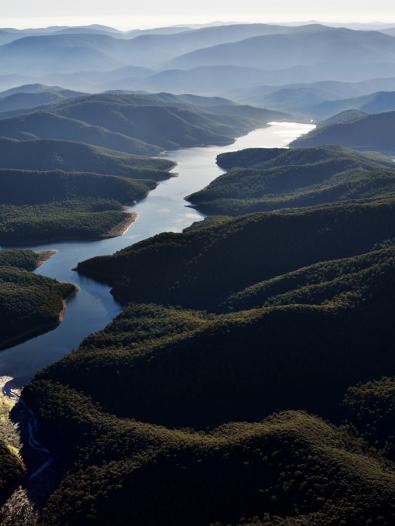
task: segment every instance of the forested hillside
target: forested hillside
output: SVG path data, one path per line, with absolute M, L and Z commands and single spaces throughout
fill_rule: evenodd
M 111 256 L 95 258 L 81 263 L 78 268 L 80 272 L 103 280 L 112 285 L 115 297 L 123 302 L 149 302 L 214 309 L 232 295 L 258 282 L 319 262 L 362 254 L 377 244 L 395 236 L 395 228 L 392 223 L 395 212 L 395 199 L 391 197 L 327 206 L 248 215 L 230 219 L 211 228 L 192 229 L 182 234 L 166 233 L 138 243 Z M 160 265 L 161 273 L 155 271 Z
M 167 94 L 134 94 L 118 92 L 109 92 L 101 94 L 75 98 L 62 103 L 43 107 L 31 112 L 0 120 L 0 136 L 21 140 L 32 139 L 51 139 L 80 142 L 139 155 L 153 155 L 167 149 L 215 144 L 219 145 L 232 143 L 235 137 L 262 126 L 273 120 L 285 119 L 285 114 L 279 112 L 239 105 L 226 99 L 182 96 Z
M 7 244 L 34 243 L 57 240 L 84 239 L 97 239 L 119 235 L 136 217 L 122 208 L 129 206 L 142 199 L 161 181 L 171 176 L 170 171 L 174 166 L 172 161 L 137 156 L 75 142 L 48 140 L 32 140 L 20 141 L 4 138 L 0 142 L 0 242 Z
M 54 140 L 26 140 L 20 141 L 4 138 L 0 138 L 0 168 L 40 171 L 61 170 L 67 172 L 87 172 L 99 174 L 127 177 L 135 179 L 146 179 L 158 181 L 169 177 L 168 170 L 174 166 L 171 161 L 138 156 L 88 145 L 83 143 Z
M 395 288 L 395 30 L 387 23 L 368 21 L 368 11 L 361 5 L 354 21 L 332 25 L 291 23 L 284 25 L 257 23 L 199 23 L 190 5 L 191 24 L 124 31 L 101 25 L 67 27 L 60 19 L 49 28 L 0 29 L 0 351 L 0 381 L 3 431 L 0 435 L 0 523 L 5 526 L 389 526 L 395 525 L 395 330 L 393 311 Z M 111 16 L 124 25 L 137 20 L 149 6 L 120 14 L 115 0 Z M 20 25 L 53 16 L 36 5 L 25 9 Z M 181 11 L 170 2 L 154 16 L 180 20 Z M 84 18 L 83 5 L 71 5 L 68 14 Z M 227 21 L 235 12 L 230 4 L 222 11 Z M 9 5 L 1 15 L 8 20 L 16 6 Z M 243 17 L 255 17 L 246 2 Z M 300 19 L 306 8 L 294 5 Z M 94 17 L 103 16 L 97 1 Z M 44 245 L 36 250 L 12 248 Z M 64 325 L 59 326 L 71 299 Z
M 238 215 L 253 212 L 295 207 L 309 206 L 349 200 L 373 197 L 395 191 L 395 172 L 391 158 L 381 158 L 377 155 L 361 155 L 356 152 L 339 147 L 327 147 L 299 149 L 250 149 L 220 155 L 217 160 L 219 166 L 228 172 L 217 178 L 206 188 L 191 195 L 187 198 L 195 207 L 207 214 L 228 215 Z
M 163 234 L 105 258 L 97 258 L 80 264 L 78 271 L 111 283 L 116 298 L 127 304 L 122 314 L 106 329 L 87 338 L 80 348 L 38 375 L 22 394 L 38 414 L 43 438 L 63 460 L 63 481 L 50 498 L 42 516 L 43 524 L 83 524 L 89 517 L 95 522 L 112 517 L 115 525 L 127 520 L 147 524 L 212 524 L 303 524 L 316 525 L 381 523 L 389 526 L 395 517 L 392 435 L 394 359 L 387 345 L 394 337 L 391 319 L 395 275 L 394 226 L 395 202 L 393 196 L 326 206 L 210 220 L 181 234 Z M 72 438 L 65 439 L 62 430 L 67 426 Z M 373 157 L 369 162 L 387 162 Z
M 2 322 L 0 329 L 0 348 L 4 348 L 10 345 L 51 329 L 59 323 L 61 315 L 64 309 L 64 302 L 78 291 L 74 285 L 59 282 L 30 272 L 38 266 L 41 256 L 31 251 L 3 250 L 0 253 L 0 313 Z
M 0 440 L 0 504 L 1 506 L 20 483 L 24 474 L 24 470 L 20 461 L 14 453 Z
M 7 170 L 0 170 L 0 242 L 7 244 L 23 243 L 30 242 L 35 243 L 54 240 L 71 239 L 92 239 L 115 235 L 116 230 L 134 219 L 131 214 L 124 211 L 122 206 L 143 198 L 157 184 L 152 180 L 137 180 L 85 173 L 49 172 L 38 172 Z
M 395 111 L 390 111 L 385 113 L 373 114 L 361 114 L 359 118 L 354 118 L 350 121 L 340 122 L 335 118 L 334 123 L 327 122 L 325 126 L 320 126 L 315 130 L 293 142 L 292 147 L 303 148 L 321 145 L 334 144 L 340 145 L 358 150 L 378 151 L 390 154 L 395 153 L 395 142 L 394 138 L 395 124 Z

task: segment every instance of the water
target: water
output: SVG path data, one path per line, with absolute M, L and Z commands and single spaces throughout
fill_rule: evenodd
M 41 266 L 36 272 L 61 281 L 72 282 L 80 286 L 80 291 L 68 304 L 63 323 L 51 331 L 0 353 L 0 376 L 10 376 L 23 383 L 38 371 L 62 357 L 78 346 L 86 336 L 105 327 L 122 309 L 110 295 L 110 288 L 78 275 L 73 269 L 81 261 L 95 256 L 111 254 L 134 243 L 165 231 L 179 232 L 204 216 L 188 206 L 185 196 L 203 188 L 223 172 L 216 164 L 216 156 L 224 152 L 256 147 L 285 147 L 293 140 L 312 129 L 313 125 L 294 123 L 272 123 L 269 127 L 256 130 L 236 140 L 232 145 L 221 147 L 192 148 L 170 152 L 168 157 L 177 163 L 176 171 L 178 175 L 162 183 L 142 201 L 132 209 L 139 214 L 137 222 L 121 237 L 94 242 L 75 242 L 53 243 L 32 247 L 35 251 L 57 250 L 57 254 Z

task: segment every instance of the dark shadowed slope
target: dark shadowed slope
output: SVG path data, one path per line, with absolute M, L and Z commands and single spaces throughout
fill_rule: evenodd
M 393 196 L 385 198 L 313 208 L 254 214 L 235 218 L 210 229 L 192 229 L 182 234 L 162 234 L 118 252 L 114 256 L 94 258 L 79 264 L 79 271 L 113 284 L 115 296 L 123 302 L 135 301 L 215 308 L 230 295 L 255 283 L 320 261 L 356 255 L 365 251 L 376 244 L 395 235 L 392 219 L 395 209 Z M 155 272 L 159 265 L 163 272 Z M 150 285 L 146 286 L 148 274 Z
M 395 171 L 392 160 L 373 155 L 369 156 L 335 146 L 306 149 L 254 149 L 220 155 L 217 161 L 219 166 L 229 171 L 214 181 L 206 188 L 189 196 L 188 200 L 197 208 L 207 214 L 230 215 L 285 208 L 326 204 L 331 202 L 372 197 L 395 191 Z
M 119 176 L 137 179 L 160 180 L 169 177 L 168 170 L 173 167 L 173 163 L 164 159 L 157 159 L 142 157 L 80 143 L 56 140 L 32 140 L 20 141 L 2 138 L 0 142 L 0 164 L 2 168 L 45 171 L 54 170 L 61 170 L 69 172 L 89 172 L 93 173 Z
M 395 337 L 392 311 L 395 287 L 395 199 L 392 195 L 381 198 L 310 208 L 206 220 L 181 234 L 161 234 L 108 257 L 95 258 L 79 264 L 79 272 L 111 283 L 115 297 L 125 304 L 125 309 L 107 328 L 88 337 L 78 350 L 43 371 L 24 389 L 23 398 L 38 416 L 40 436 L 58 461 L 61 480 L 41 514 L 42 524 L 133 523 L 150 526 L 159 522 L 171 526 L 211 524 L 249 524 L 277 526 L 391 525 L 395 517 L 394 488 L 391 436 L 385 425 L 391 417 L 391 378 L 395 373 L 395 363 L 390 343 Z M 341 162 L 369 171 L 373 167 L 386 167 L 387 160 L 329 148 L 308 152 L 310 163 L 328 161 L 331 170 L 334 151 Z M 305 161 L 306 151 L 250 150 L 223 157 L 229 168 L 240 163 L 276 163 L 276 156 L 293 157 L 294 162 Z
M 336 122 L 319 127 L 305 136 L 293 142 L 292 146 L 298 148 L 329 144 L 335 144 L 360 150 L 374 150 L 392 154 L 395 152 L 395 112 L 380 113 L 382 114 L 362 115 L 356 119 L 352 118 L 351 122 L 338 122 L 337 117 L 333 118 Z
M 40 255 L 30 251 L 5 250 L 0 252 L 0 313 L 2 321 L 0 331 L 0 349 L 24 340 L 53 328 L 59 323 L 64 309 L 64 302 L 77 292 L 76 286 L 69 284 L 62 283 L 31 273 L 39 264 Z

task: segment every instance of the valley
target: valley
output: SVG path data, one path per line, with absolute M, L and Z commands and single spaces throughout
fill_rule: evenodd
M 395 522 L 395 376 L 393 307 L 395 296 L 395 26 L 386 22 L 346 22 L 345 4 L 341 23 L 304 22 L 270 23 L 270 5 L 262 16 L 215 22 L 131 29 L 101 23 L 44 27 L 0 28 L 0 524 L 6 526 L 125 526 L 392 526 Z M 312 20 L 318 4 L 305 15 L 298 4 L 298 19 Z M 88 1 L 70 2 L 75 17 Z M 360 4 L 353 15 L 369 16 Z M 246 17 L 252 2 L 245 0 Z M 201 1 L 202 17 L 209 12 Z

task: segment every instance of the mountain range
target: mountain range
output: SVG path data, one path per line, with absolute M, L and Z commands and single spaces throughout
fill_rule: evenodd
M 225 99 L 193 96 L 177 96 L 169 94 L 137 94 L 117 92 L 110 92 L 102 94 L 70 98 L 58 104 L 41 107 L 34 111 L 25 113 L 21 110 L 16 116 L 0 119 L 0 136 L 21 140 L 36 139 L 52 139 L 81 142 L 140 155 L 155 155 L 166 149 L 213 144 L 229 144 L 237 136 L 262 126 L 271 121 L 284 119 L 285 115 L 281 113 L 237 104 Z
M 364 150 L 377 151 L 393 155 L 395 151 L 395 111 L 389 111 L 384 113 L 372 114 L 367 114 L 363 112 L 349 111 L 351 112 L 343 112 L 329 119 L 314 130 L 306 135 L 298 139 L 292 143 L 292 147 L 308 147 L 331 144 L 340 145 L 358 150 Z
M 189 92 L 196 77 L 200 84 L 195 85 L 194 93 L 226 95 L 226 85 L 210 83 L 210 74 L 219 66 L 224 67 L 241 68 L 238 85 L 248 87 L 264 84 L 280 85 L 295 82 L 318 81 L 330 79 L 337 80 L 359 81 L 381 76 L 395 76 L 395 37 L 380 31 L 357 30 L 313 24 L 297 26 L 286 26 L 259 24 L 231 24 L 199 28 L 165 28 L 151 31 L 122 33 L 102 27 L 48 29 L 44 31 L 27 31 L 23 32 L 4 30 L 0 34 L 0 67 L 8 73 L 0 82 L 4 87 L 13 83 L 56 82 L 78 91 L 108 89 L 151 89 L 156 92 L 168 89 L 177 84 L 177 75 Z M 117 71 L 127 68 L 147 68 L 144 75 L 141 70 L 137 75 L 127 73 L 119 80 Z M 248 67 L 257 71 L 255 80 L 248 71 Z M 199 91 L 201 85 L 206 91 Z

